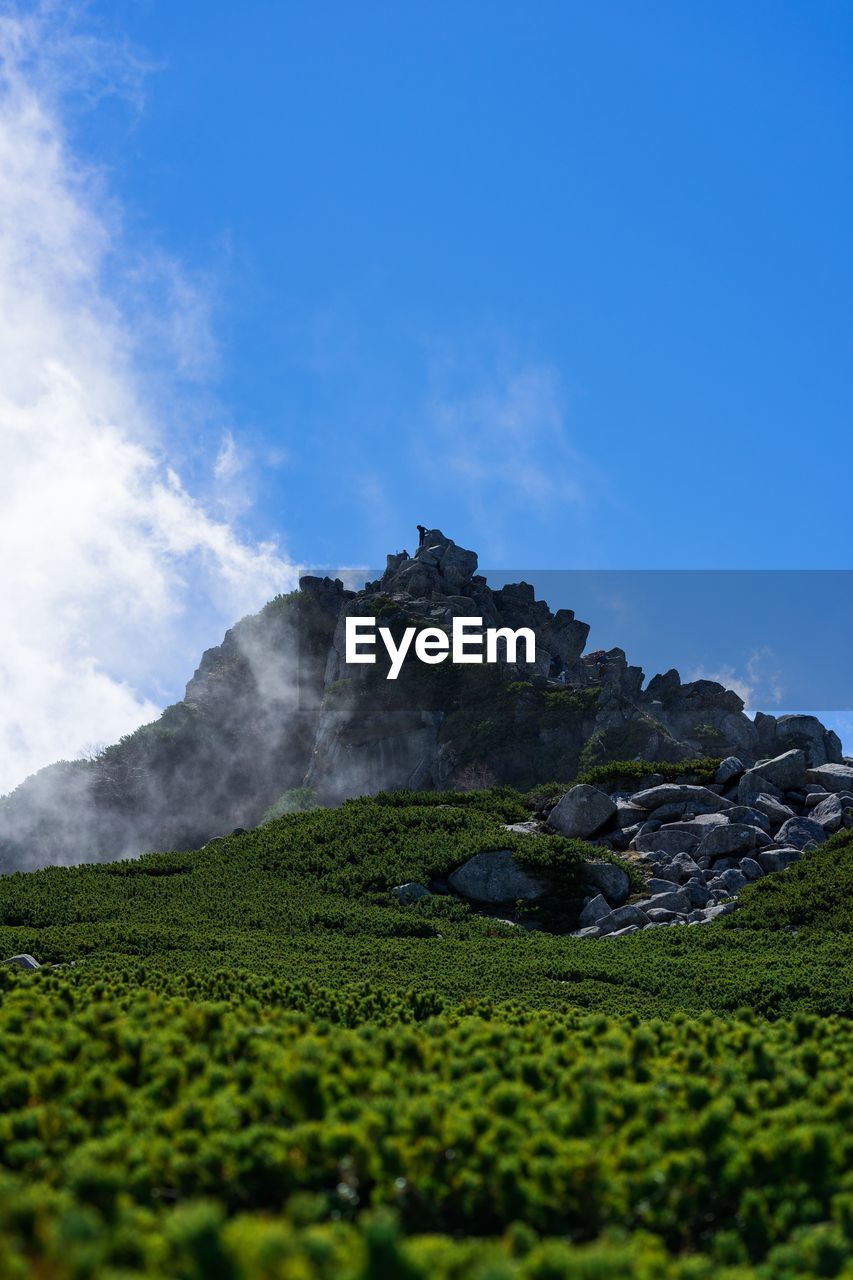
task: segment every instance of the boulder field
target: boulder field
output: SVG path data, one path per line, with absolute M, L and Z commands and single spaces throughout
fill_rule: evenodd
M 839 829 L 853 827 L 853 765 L 837 764 L 809 767 L 804 750 L 794 749 L 747 767 L 736 757 L 726 757 L 718 767 L 713 784 L 666 783 L 652 773 L 635 792 L 608 791 L 583 783 L 566 791 L 541 822 L 517 823 L 508 830 L 577 837 L 634 863 L 646 879 L 645 891 L 631 895 L 629 874 L 620 866 L 605 860 L 584 862 L 578 875 L 586 891 L 573 937 L 596 939 L 626 937 L 642 929 L 707 923 L 736 909 L 739 890 L 765 875 L 784 870 Z M 542 902 L 551 891 L 548 881 L 525 869 L 509 849 L 476 854 L 449 876 L 448 890 L 486 909 L 518 902 Z M 399 898 L 408 901 L 427 892 L 425 886 L 398 886 Z

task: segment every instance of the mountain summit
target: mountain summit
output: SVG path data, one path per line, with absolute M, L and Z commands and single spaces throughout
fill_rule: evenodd
M 675 760 L 735 754 L 746 764 L 799 746 L 812 767 L 842 760 L 840 741 L 813 716 L 746 716 L 740 696 L 709 679 L 684 683 L 675 669 L 646 681 L 642 669 L 629 664 L 622 649 L 584 653 L 590 627 L 566 608 L 553 612 L 524 581 L 493 590 L 479 573 L 476 553 L 460 547 L 438 529 L 422 529 L 417 552 L 389 555 L 384 573 L 359 591 L 347 590 L 340 578 L 305 576 L 297 592 L 280 596 L 227 631 L 222 644 L 205 652 L 181 702 L 90 761 L 63 762 L 40 771 L 0 802 L 0 871 L 128 856 L 152 848 L 192 848 L 233 827 L 256 825 L 284 791 L 308 786 L 319 803 L 335 803 L 349 796 L 393 789 L 474 788 L 501 782 L 526 788 L 546 780 L 570 781 L 581 769 L 613 759 Z M 370 616 L 396 636 L 411 626 L 451 629 L 455 617 L 482 617 L 484 627 L 532 628 L 536 637 L 536 661 L 473 666 L 405 664 L 397 680 L 386 680 L 387 664 L 361 665 L 346 662 L 346 619 Z

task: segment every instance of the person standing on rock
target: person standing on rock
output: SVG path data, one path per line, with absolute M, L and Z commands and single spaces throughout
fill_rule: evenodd
M 427 532 L 428 532 L 426 527 L 420 524 L 416 525 L 419 537 L 419 547 L 423 546 L 425 542 Z

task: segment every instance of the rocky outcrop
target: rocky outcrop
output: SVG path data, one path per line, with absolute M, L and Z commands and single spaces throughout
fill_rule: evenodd
M 730 787 L 714 784 L 719 790 L 679 782 L 660 785 L 633 793 L 620 792 L 609 795 L 614 814 L 591 838 L 591 843 L 621 850 L 647 874 L 646 893 L 633 901 L 619 900 L 592 882 L 579 914 L 577 938 L 621 938 L 642 929 L 707 923 L 736 909 L 738 892 L 764 875 L 782 871 L 825 841 L 830 831 L 853 827 L 853 794 L 822 789 L 811 777 L 838 784 L 841 775 L 835 766 L 806 771 L 804 748 L 795 748 L 758 763 L 749 771 L 734 757 L 724 772 Z M 738 804 L 740 784 L 749 775 L 777 791 L 775 797 L 759 792 L 754 809 Z M 625 827 L 618 818 L 626 811 L 647 818 Z M 571 799 L 571 789 L 557 802 L 557 811 Z
M 585 653 L 590 627 L 565 608 L 553 612 L 524 581 L 492 590 L 478 570 L 477 555 L 434 529 L 426 531 L 417 552 L 390 555 L 383 574 L 356 593 L 331 577 L 303 576 L 298 593 L 280 597 L 230 630 L 220 645 L 205 652 L 181 702 L 91 761 L 64 763 L 43 771 L 0 802 L 0 871 L 125 856 L 149 849 L 198 847 L 222 830 L 254 826 L 285 790 L 308 786 L 325 805 L 378 790 L 468 788 L 503 782 L 526 788 L 549 779 L 569 780 L 591 765 L 616 759 L 681 761 L 709 754 L 727 756 L 713 785 L 726 792 L 726 803 L 772 811 L 793 776 L 759 766 L 760 759 L 786 757 L 803 784 L 853 794 L 853 768 L 843 763 L 839 740 L 812 716 L 746 716 L 740 696 L 710 680 L 683 682 L 675 669 L 646 679 L 622 649 Z M 496 665 L 458 667 L 406 662 L 398 680 L 386 680 L 387 660 L 370 665 L 346 664 L 345 633 L 349 617 L 370 617 L 397 638 L 407 626 L 451 629 L 454 617 L 481 617 L 485 627 L 533 628 L 538 642 L 533 663 L 503 657 Z M 646 814 L 644 836 L 690 807 L 694 816 L 726 808 L 691 791 L 654 788 L 651 781 L 631 803 Z M 577 795 L 553 820 L 568 832 L 597 834 Z M 603 801 L 601 820 L 629 831 L 637 818 L 622 799 L 612 813 Z

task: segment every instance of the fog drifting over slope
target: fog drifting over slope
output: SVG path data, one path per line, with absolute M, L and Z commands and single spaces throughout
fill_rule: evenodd
M 185 679 L 200 648 L 219 639 L 226 624 L 294 583 L 293 569 L 272 544 L 254 544 L 218 513 L 210 496 L 190 494 L 181 480 L 176 445 L 179 424 L 160 408 L 140 370 L 168 363 L 177 381 L 211 358 L 204 299 L 177 265 L 159 253 L 140 254 L 123 233 L 120 211 L 100 176 L 83 166 L 69 142 L 68 108 L 87 93 L 138 88 L 138 68 L 115 48 L 83 36 L 49 9 L 27 14 L 6 7 L 0 20 L 0 548 L 0 598 L 4 607 L 0 667 L 0 795 L 42 765 L 112 740 L 158 714 L 159 679 Z M 233 453 L 233 442 L 217 425 L 208 426 L 211 481 L 222 441 Z

